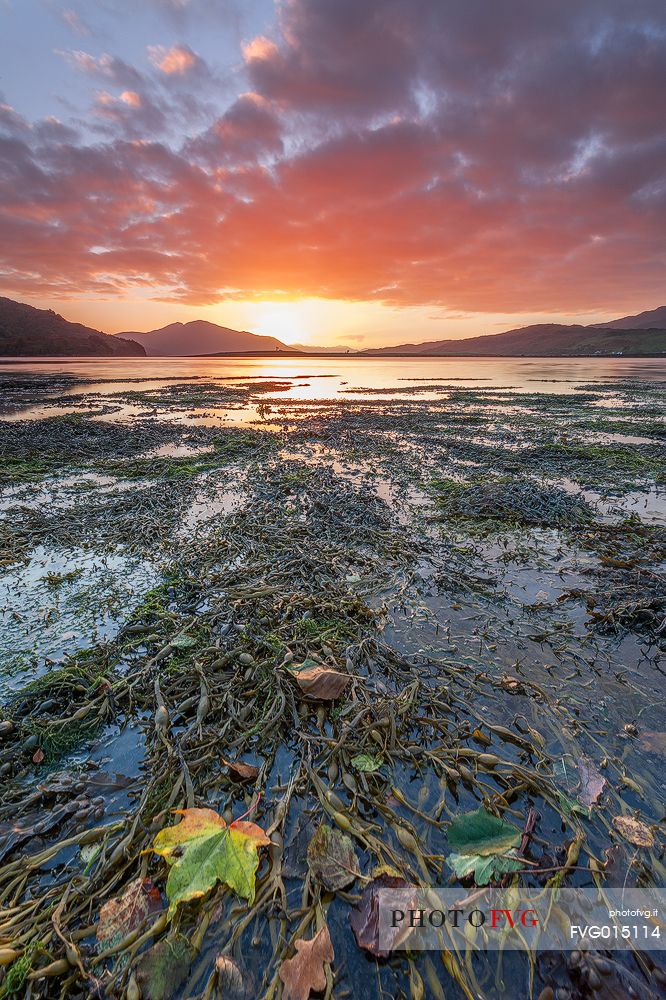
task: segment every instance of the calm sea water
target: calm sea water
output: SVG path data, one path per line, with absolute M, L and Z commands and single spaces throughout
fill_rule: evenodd
M 291 379 L 297 382 L 288 392 L 289 398 L 323 399 L 354 388 L 402 388 L 409 396 L 410 386 L 425 382 L 455 382 L 462 386 L 562 393 L 587 382 L 632 379 L 662 380 L 666 378 L 666 358 L 632 359 L 620 358 L 360 358 L 343 356 L 338 358 L 262 358 L 250 357 L 228 358 L 40 358 L 0 359 L 0 393 L 2 375 L 66 373 L 105 383 L 109 379 L 132 380 L 141 379 L 204 379 L 217 381 L 258 379 L 267 380 Z M 89 383 L 78 391 L 87 392 L 94 388 Z M 118 392 L 127 387 L 122 381 L 117 383 Z M 106 392 L 113 389 L 106 383 Z

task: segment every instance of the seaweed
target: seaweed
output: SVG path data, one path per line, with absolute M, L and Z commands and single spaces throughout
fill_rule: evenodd
M 478 522 L 497 522 L 514 525 L 536 525 L 550 527 L 558 527 L 584 524 L 592 519 L 593 513 L 589 504 L 582 499 L 555 487 L 544 487 L 528 479 L 493 478 L 481 480 L 464 481 L 448 480 L 434 480 L 433 485 L 438 507 L 444 519 L 463 519 Z

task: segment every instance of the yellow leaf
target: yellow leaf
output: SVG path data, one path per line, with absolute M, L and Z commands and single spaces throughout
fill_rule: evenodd
M 252 904 L 255 894 L 255 877 L 259 862 L 258 848 L 269 844 L 270 840 L 263 830 L 253 822 L 235 821 L 228 825 L 213 809 L 193 809 L 175 810 L 184 817 L 179 824 L 161 830 L 154 839 L 153 850 L 165 859 L 171 867 L 166 886 L 166 893 L 170 903 L 169 915 L 173 914 L 178 904 L 203 896 L 219 881 L 225 884 Z

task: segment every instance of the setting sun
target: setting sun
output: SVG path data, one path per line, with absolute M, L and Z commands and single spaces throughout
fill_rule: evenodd
M 299 301 L 265 301 L 250 305 L 247 311 L 249 319 L 248 325 L 251 332 L 255 332 L 274 337 L 288 344 L 310 342 L 313 327 L 321 323 L 321 313 L 317 316 L 317 305 L 311 301 L 301 300 Z

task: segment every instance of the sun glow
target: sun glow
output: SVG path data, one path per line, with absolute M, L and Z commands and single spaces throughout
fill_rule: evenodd
M 247 328 L 252 332 L 274 337 L 287 344 L 311 342 L 313 330 L 320 326 L 322 317 L 321 312 L 312 301 L 301 300 L 299 301 L 264 301 L 251 304 L 248 310 L 251 318 Z

